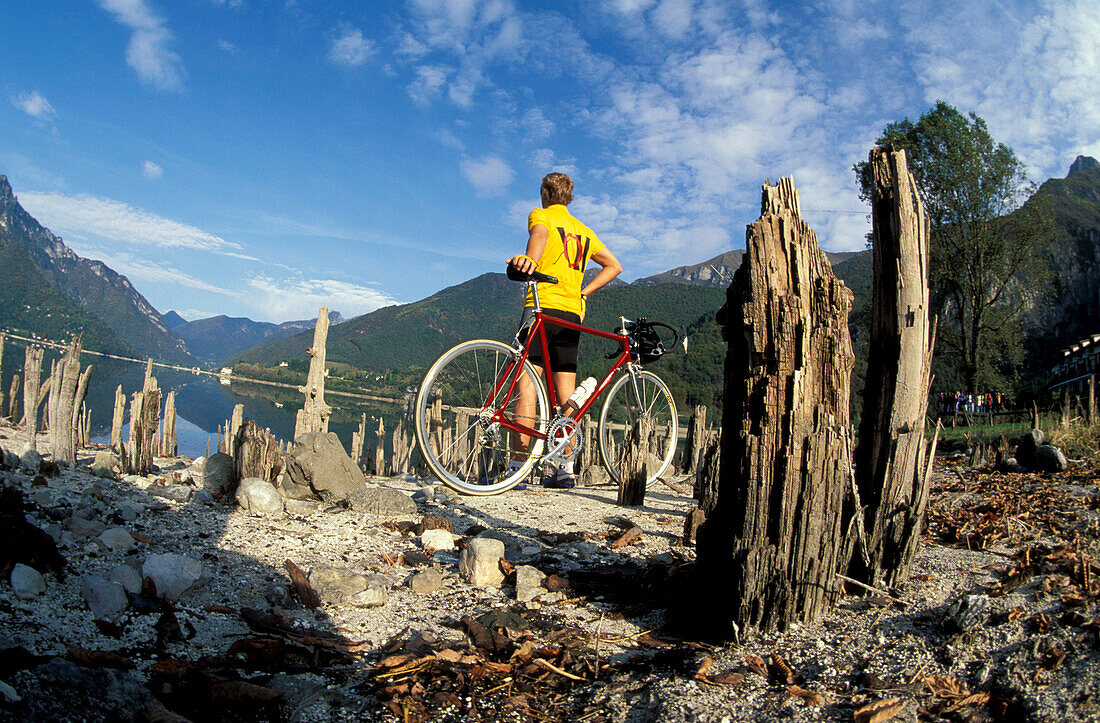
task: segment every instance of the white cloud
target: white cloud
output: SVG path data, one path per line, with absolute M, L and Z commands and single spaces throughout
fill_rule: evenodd
M 365 38 L 361 30 L 351 26 L 345 26 L 340 29 L 339 33 L 333 40 L 330 48 L 328 57 L 331 62 L 348 67 L 356 67 L 362 65 L 374 52 L 374 46 L 373 42 Z
M 532 139 L 540 140 L 549 137 L 555 130 L 555 124 L 546 116 L 541 108 L 536 107 L 527 111 L 522 118 L 522 125 Z
M 126 252 L 112 253 L 95 246 L 81 248 L 82 254 L 89 258 L 99 260 L 132 281 L 137 280 L 159 285 L 175 285 L 231 297 L 240 297 L 241 293 L 231 291 L 194 277 L 161 260 L 155 261 L 144 258 L 138 258 Z
M 36 90 L 29 93 L 21 93 L 12 97 L 11 101 L 14 106 L 28 115 L 41 121 L 46 121 L 52 119 L 56 114 L 54 109 L 47 99 Z
M 158 179 L 162 177 L 164 172 L 160 165 L 150 160 L 147 160 L 142 163 L 142 173 L 145 178 L 152 180 Z
M 430 66 L 421 66 L 416 69 L 416 78 L 408 87 L 408 94 L 415 104 L 422 107 L 429 105 L 432 100 L 440 95 L 442 88 L 446 82 L 449 73 L 448 69 L 442 66 Z
M 260 274 L 247 282 L 248 291 L 245 295 L 254 310 L 255 318 L 281 322 L 288 320 L 315 318 L 321 305 L 340 312 L 349 318 L 373 311 L 379 308 L 400 302 L 378 289 L 331 279 L 278 279 Z
M 181 58 L 170 47 L 173 36 L 166 26 L 164 20 L 155 13 L 145 0 L 97 0 L 100 6 L 113 15 L 115 20 L 133 32 L 126 53 L 126 60 L 143 82 L 162 90 L 180 90 L 185 75 Z
M 239 51 L 238 47 L 233 43 L 223 39 L 219 39 L 217 42 L 218 47 L 223 51 L 230 54 L 234 54 Z
M 139 246 L 152 246 L 170 248 L 184 248 L 221 253 L 241 250 L 239 245 L 190 225 L 161 217 L 117 201 L 86 195 L 69 196 L 57 193 L 26 192 L 18 194 L 21 205 L 44 225 L 60 235 L 73 235 L 83 238 L 94 237 Z
M 510 165 L 502 158 L 493 156 L 479 159 L 467 159 L 460 164 L 460 170 L 463 176 L 473 185 L 478 196 L 483 197 L 499 196 L 506 190 L 514 178 L 514 172 Z
M 653 11 L 653 25 L 663 36 L 673 39 L 683 39 L 687 37 L 692 27 L 694 0 L 663 0 Z

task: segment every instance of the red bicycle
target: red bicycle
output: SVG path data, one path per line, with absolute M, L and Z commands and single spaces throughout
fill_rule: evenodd
M 575 459 L 585 441 L 580 421 L 606 390 L 597 430 L 601 460 L 613 480 L 618 483 L 626 434 L 640 417 L 648 416 L 653 432 L 649 446 L 657 462 L 647 483 L 652 483 L 668 470 L 676 449 L 679 427 L 676 405 L 666 382 L 642 365 L 656 360 L 673 347 L 681 334 L 672 326 L 659 322 L 621 320 L 620 329 L 609 333 L 542 314 L 537 283 L 558 283 L 554 278 L 537 272 L 527 275 L 509 267 L 509 279 L 527 282 L 535 309 L 525 341 L 519 341 L 521 329 L 511 345 L 486 338 L 464 342 L 443 353 L 430 367 L 420 387 L 415 404 L 415 429 L 420 452 L 431 471 L 450 487 L 466 495 L 493 495 L 506 491 L 527 478 L 538 463 L 554 468 L 566 459 Z M 545 332 L 546 325 L 556 325 L 615 342 L 612 364 L 586 400 L 570 415 L 561 414 L 555 394 Z M 534 412 L 520 415 L 518 386 L 523 378 L 535 392 Z M 546 364 L 542 378 L 527 358 L 532 344 L 539 344 Z M 509 461 L 515 457 L 521 464 L 509 472 Z

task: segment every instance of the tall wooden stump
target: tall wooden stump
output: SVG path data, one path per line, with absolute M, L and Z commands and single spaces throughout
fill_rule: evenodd
M 90 366 L 85 374 L 81 374 L 80 365 L 81 344 L 79 339 L 74 339 L 55 367 L 50 388 L 48 413 L 51 451 L 54 462 L 72 464 L 76 462 L 76 452 L 82 418 L 81 406 L 87 390 L 88 377 L 91 370 Z
M 385 451 L 385 432 L 382 418 L 380 416 L 376 433 L 374 453 L 374 474 L 381 476 L 386 474 Z
M 120 452 L 122 441 L 121 433 L 125 418 L 126 401 L 126 397 L 122 390 L 122 386 L 118 385 L 116 389 L 111 428 L 110 446 L 116 452 Z
M 3 374 L 3 355 L 5 339 L 5 335 L 0 332 L 0 380 L 2 380 Z M 5 392 L 1 384 L 0 386 L 0 418 L 4 417 L 5 401 Z
M 617 502 L 618 506 L 643 506 L 646 490 L 646 483 L 650 475 L 650 454 L 653 425 L 652 419 L 647 415 L 641 415 L 625 435 Z
M 37 450 L 38 412 L 40 397 L 40 387 L 41 367 L 45 349 L 28 346 L 25 353 L 24 376 L 24 422 L 28 437 L 28 443 L 32 449 Z
M 847 561 L 841 559 L 841 507 L 850 485 L 849 377 L 854 361 L 847 324 L 853 294 L 837 279 L 812 230 L 800 218 L 798 194 L 789 178 L 763 188 L 761 218 L 747 229 L 747 251 L 728 291 L 724 330 L 729 346 L 726 362 L 722 449 L 717 499 L 699 534 L 696 596 L 704 633 L 725 638 L 739 629 L 773 630 L 814 620 L 831 605 L 837 570 Z
M 238 431 L 232 446 L 237 450 L 237 463 L 238 479 L 259 478 L 274 484 L 278 475 L 285 469 L 284 456 L 278 441 L 269 430 L 261 428 L 251 419 L 244 419 Z
M 687 431 L 683 453 L 681 459 L 681 469 L 684 474 L 694 474 L 698 464 L 698 458 L 706 445 L 706 423 L 707 407 L 702 405 L 696 405 L 689 421 Z
M 175 390 L 168 392 L 165 404 L 164 412 L 163 429 L 161 438 L 160 455 L 164 457 L 173 457 L 177 455 L 178 447 L 177 443 L 176 420 L 177 415 L 175 401 Z
M 926 449 L 925 426 L 935 328 L 929 317 L 929 227 L 914 180 L 907 169 L 905 152 L 874 148 L 869 155 L 873 173 L 872 203 L 874 276 L 872 329 L 859 446 L 856 456 L 856 478 L 860 501 L 865 509 L 866 546 L 860 543 L 850 563 L 850 576 L 874 586 L 891 586 L 909 577 L 909 568 L 917 551 L 930 482 L 931 454 Z
M 143 390 L 132 394 L 130 418 L 130 442 L 122 455 L 123 467 L 128 474 L 147 475 L 153 471 L 155 450 L 153 441 L 159 427 L 160 415 L 161 392 L 154 377 L 147 374 Z
M 353 431 L 352 435 L 351 450 L 350 456 L 353 462 L 357 467 L 361 466 L 366 429 L 366 413 L 364 412 L 361 417 L 360 423 L 357 431 Z
M 244 404 L 238 404 L 234 406 L 230 422 L 227 426 L 227 453 L 236 460 L 238 459 L 238 453 L 237 444 L 238 434 L 244 422 Z
M 298 388 L 305 396 L 303 408 L 297 414 L 294 436 L 295 440 L 302 435 L 313 432 L 327 432 L 331 408 L 324 402 L 324 383 L 326 371 L 326 348 L 329 325 L 329 311 L 327 307 L 321 307 L 315 328 L 313 346 L 306 351 L 311 357 L 310 365 L 305 385 Z
M 19 374 L 15 374 L 13 377 L 8 400 L 7 415 L 10 421 L 14 423 L 18 420 L 17 415 L 19 398 L 20 382 L 21 379 Z

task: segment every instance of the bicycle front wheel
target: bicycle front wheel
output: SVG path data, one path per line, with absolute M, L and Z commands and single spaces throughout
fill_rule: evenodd
M 623 375 L 610 389 L 601 411 L 598 430 L 601 458 L 613 481 L 617 483 L 621 480 L 622 463 L 627 433 L 641 417 L 648 416 L 651 423 L 649 476 L 646 485 L 652 484 L 669 468 L 676 450 L 678 438 L 678 420 L 675 402 L 667 384 L 654 373 L 645 370 Z
M 415 404 L 415 427 L 418 446 L 427 465 L 440 480 L 460 493 L 471 495 L 494 495 L 511 488 L 527 477 L 542 451 L 545 439 L 519 434 L 493 421 L 492 416 L 498 409 L 509 420 L 546 433 L 549 416 L 549 405 L 545 389 L 533 365 L 525 361 L 511 396 L 505 401 L 516 366 L 515 349 L 503 343 L 490 340 L 475 340 L 460 344 L 444 353 L 429 369 L 421 385 Z M 521 386 L 529 388 L 533 409 L 525 412 L 521 407 Z M 518 455 L 519 469 L 508 475 L 509 461 Z

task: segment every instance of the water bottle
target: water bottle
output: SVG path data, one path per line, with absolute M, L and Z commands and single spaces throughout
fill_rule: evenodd
M 585 403 L 596 387 L 596 380 L 592 377 L 588 377 L 578 385 L 572 394 L 562 407 L 561 414 L 565 416 L 571 416 Z

